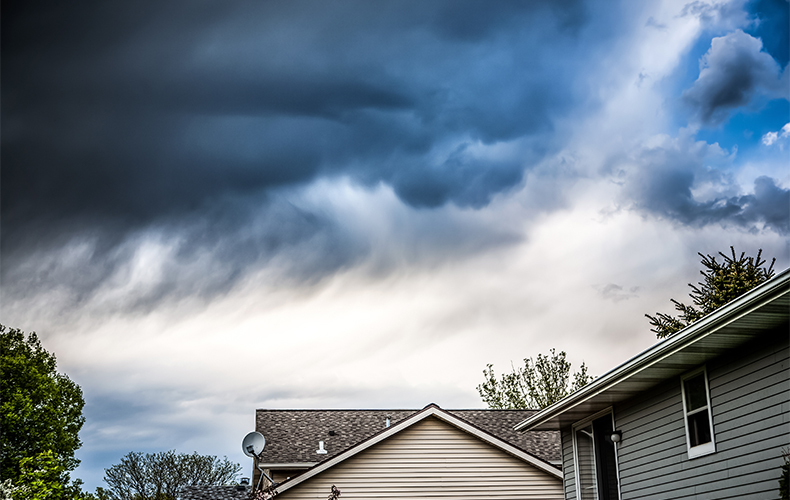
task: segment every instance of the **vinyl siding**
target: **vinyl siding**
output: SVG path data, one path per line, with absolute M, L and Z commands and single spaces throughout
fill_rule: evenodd
M 572 429 L 569 427 L 561 430 L 562 461 L 563 477 L 563 485 L 565 493 L 566 500 L 576 500 L 576 488 L 573 445 L 572 434 Z
M 282 500 L 327 498 L 333 484 L 341 490 L 343 500 L 364 499 L 428 499 L 464 499 L 473 498 L 496 499 L 563 499 L 562 485 L 560 480 L 434 417 L 429 417 L 408 428 L 278 495 Z
M 693 499 L 697 500 L 734 498 L 759 499 L 778 497 L 778 482 L 782 448 L 790 446 L 790 350 L 786 326 L 733 353 L 707 364 L 716 453 L 692 459 L 688 458 L 679 379 L 668 381 L 647 394 L 632 399 L 615 407 L 616 426 L 624 435 L 618 449 L 621 495 L 623 500 L 654 498 Z

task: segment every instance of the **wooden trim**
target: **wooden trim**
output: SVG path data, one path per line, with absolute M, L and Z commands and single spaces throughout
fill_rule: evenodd
M 688 458 L 691 459 L 711 454 L 716 452 L 715 435 L 713 424 L 712 406 L 711 402 L 710 391 L 706 366 L 703 366 L 688 372 L 680 377 L 680 385 L 683 417 Z M 708 422 L 711 441 L 692 447 L 688 419 L 689 415 L 696 413 L 703 408 L 698 409 L 690 413 L 687 410 L 687 406 L 685 384 L 686 380 L 699 374 L 702 373 L 705 387 L 705 391 L 707 406 L 703 409 L 707 410 L 708 416 Z

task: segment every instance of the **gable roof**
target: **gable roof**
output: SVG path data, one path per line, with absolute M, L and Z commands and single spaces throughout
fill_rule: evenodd
M 522 431 L 560 429 L 628 398 L 637 393 L 648 390 L 666 380 L 680 375 L 711 360 L 716 357 L 753 339 L 756 335 L 787 325 L 790 311 L 790 268 L 723 307 L 655 345 L 596 379 L 591 383 L 552 405 L 532 415 L 517 425 L 515 430 Z
M 303 482 L 377 444 L 427 418 L 435 417 L 511 455 L 524 461 L 556 478 L 562 478 L 562 473 L 553 465 L 481 429 L 442 409 L 433 403 L 422 410 L 381 431 L 365 440 L 316 465 L 304 473 L 284 483 L 276 488 L 277 492 L 281 493 Z
M 256 430 L 266 437 L 266 445 L 262 455 L 262 467 L 271 469 L 308 468 L 333 457 L 386 429 L 386 420 L 389 416 L 391 427 L 421 411 L 417 409 L 310 410 L 278 410 L 258 409 L 256 413 Z M 503 410 L 463 409 L 459 410 L 443 410 L 523 451 L 530 453 L 546 461 L 553 462 L 560 460 L 559 434 L 555 431 L 524 433 L 516 432 L 513 427 L 537 411 L 535 410 Z M 316 453 L 319 441 L 324 441 L 327 454 L 321 455 Z

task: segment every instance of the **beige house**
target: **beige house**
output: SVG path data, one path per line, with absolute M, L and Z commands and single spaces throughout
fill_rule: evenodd
M 458 411 L 448 412 L 433 404 L 396 422 L 388 418 L 381 430 L 368 438 L 317 463 L 298 475 L 276 486 L 277 499 L 306 499 L 327 498 L 333 485 L 341 492 L 343 500 L 362 499 L 478 498 L 491 499 L 563 499 L 562 477 L 560 470 L 549 462 L 457 416 Z M 322 442 L 315 451 L 325 449 L 326 444 Z

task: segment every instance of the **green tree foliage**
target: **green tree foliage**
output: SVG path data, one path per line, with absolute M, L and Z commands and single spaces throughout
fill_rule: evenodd
M 645 315 L 650 321 L 651 329 L 659 339 L 665 338 L 679 331 L 773 277 L 775 273 L 773 269 L 775 257 L 768 268 L 764 267 L 766 261 L 761 258 L 762 249 L 758 251 L 756 257 L 745 257 L 745 252 L 738 257 L 733 247 L 731 247 L 731 256 L 718 252 L 724 260 L 718 262 L 716 256 L 699 254 L 704 268 L 700 273 L 704 279 L 696 285 L 689 284 L 692 290 L 689 294 L 694 304 L 690 306 L 670 298 L 676 309 L 680 314 L 676 317 L 663 313 L 657 313 L 656 316 Z
M 113 496 L 110 491 L 101 487 L 97 487 L 94 493 L 84 492 L 81 500 L 113 500 Z
M 74 470 L 79 462 L 73 455 L 81 444 L 78 434 L 84 422 L 82 411 L 84 403 L 81 388 L 65 375 L 57 373 L 55 356 L 43 349 L 35 333 L 26 336 L 22 331 L 0 325 L 0 480 L 15 485 L 25 481 L 39 489 L 39 493 L 25 498 L 60 498 L 70 490 L 67 484 L 69 480 L 68 472 Z M 45 486 L 51 490 L 48 497 L 43 493 Z
M 69 484 L 69 475 L 63 463 L 55 453 L 49 450 L 32 457 L 25 457 L 20 462 L 20 475 L 15 482 L 7 480 L 6 484 L 8 488 L 4 493 L 4 498 L 11 500 L 81 500 L 83 495 L 80 489 L 82 483 L 79 479 Z
M 557 353 L 552 348 L 550 356 L 538 355 L 536 360 L 525 358 L 523 368 L 513 368 L 511 373 L 502 375 L 498 380 L 490 363 L 484 371 L 485 382 L 477 387 L 479 394 L 488 407 L 494 409 L 539 409 L 547 407 L 593 380 L 593 377 L 588 375 L 586 366 L 583 362 L 579 371 L 573 374 L 573 382 L 569 381 L 571 365 L 566 359 L 566 352 Z
M 108 493 L 114 500 L 171 500 L 176 499 L 182 487 L 196 485 L 218 485 L 233 484 L 242 468 L 239 464 L 231 462 L 226 457 L 221 461 L 215 456 L 179 453 L 172 451 L 147 454 L 132 452 L 121 458 L 121 462 L 105 470 L 104 481 L 108 484 L 109 490 L 97 491 L 96 498 Z

